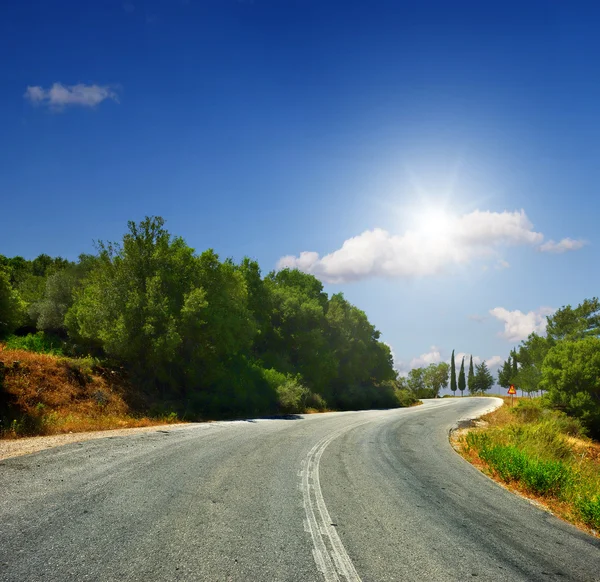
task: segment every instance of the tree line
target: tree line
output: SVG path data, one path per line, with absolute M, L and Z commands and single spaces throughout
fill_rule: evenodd
M 239 264 L 230 259 L 221 260 L 212 249 L 198 254 L 180 237 L 169 234 L 161 217 L 148 217 L 139 223 L 131 222 L 120 243 L 97 242 L 97 254 L 80 256 L 77 262 L 41 255 L 31 262 L 19 257 L 0 257 L 0 337 L 33 333 L 70 355 L 93 355 L 109 365 L 125 369 L 133 382 L 152 397 L 194 415 L 229 415 L 303 411 L 308 408 L 354 409 L 406 405 L 416 402 L 416 394 L 397 377 L 389 347 L 380 340 L 380 332 L 370 323 L 365 313 L 347 301 L 341 293 L 328 296 L 316 277 L 289 268 L 263 276 L 257 262 L 245 257 Z
M 463 356 L 457 381 L 455 359 L 455 353 L 453 349 L 450 364 L 445 362 L 433 363 L 426 367 L 417 367 L 409 371 L 406 378 L 399 378 L 400 384 L 420 398 L 435 398 L 439 396 L 441 390 L 449 386 L 454 396 L 459 390 L 462 396 L 467 388 L 471 395 L 482 394 L 490 390 L 494 384 L 494 379 L 487 366 L 485 360 L 474 367 L 472 355 L 470 356 L 468 377 L 465 372 L 465 357 Z
M 511 352 L 498 373 L 498 383 L 507 389 L 512 383 L 517 389 L 530 394 L 542 391 L 548 404 L 581 419 L 593 436 L 600 437 L 600 302 L 597 298 L 587 299 L 574 308 L 569 305 L 563 307 L 547 318 L 546 336 L 533 333 Z

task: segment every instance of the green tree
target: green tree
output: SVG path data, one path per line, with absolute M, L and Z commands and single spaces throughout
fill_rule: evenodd
M 408 387 L 412 392 L 416 398 L 424 398 L 429 397 L 429 391 L 426 385 L 425 380 L 425 368 L 414 368 L 409 371 L 407 381 Z
M 510 355 L 509 355 L 508 359 L 503 362 L 502 368 L 498 372 L 498 383 L 502 388 L 508 389 L 512 382 L 513 372 L 512 359 Z
M 473 364 L 473 358 L 471 354 L 470 359 L 468 377 L 468 387 L 470 394 L 474 393 L 475 389 L 475 376 Z
M 160 218 L 150 217 L 138 224 L 131 222 L 121 245 L 99 243 L 99 257 L 66 317 L 69 334 L 76 339 L 102 348 L 108 355 L 125 363 L 135 375 L 151 386 L 186 392 L 211 386 L 227 375 L 227 361 L 249 347 L 254 332 L 247 308 L 247 293 L 242 275 L 229 263 L 220 263 L 214 251 L 207 251 L 198 258 L 180 237 L 172 237 L 163 227 L 165 222 Z
M 600 437 L 600 339 L 595 337 L 587 337 L 574 341 L 560 341 L 550 349 L 543 363 L 541 386 L 548 391 L 547 397 L 552 404 L 581 419 L 595 437 Z
M 457 388 L 456 372 L 455 365 L 455 358 L 454 351 L 453 349 L 451 357 L 450 372 L 450 388 L 453 394 L 455 395 Z
M 0 268 L 0 338 L 6 337 L 19 327 L 24 319 L 25 315 L 25 305 L 18 293 L 11 284 L 9 275 L 4 269 Z
M 461 396 L 464 396 L 464 391 L 466 387 L 465 371 L 464 364 L 464 356 L 463 356 L 460 369 L 458 380 L 458 388 L 461 392 Z
M 482 393 L 486 392 L 492 388 L 494 384 L 494 380 L 493 377 L 489 371 L 487 365 L 484 360 L 482 363 L 475 366 L 475 383 L 476 393 Z
M 449 366 L 446 362 L 441 362 L 437 364 L 432 363 L 428 367 L 424 369 L 424 377 L 423 377 L 425 386 L 428 391 L 428 395 L 423 397 L 435 398 L 439 396 L 440 391 L 448 386 Z
M 547 337 L 556 341 L 566 339 L 580 339 L 591 336 L 596 336 L 600 335 L 600 302 L 597 297 L 590 299 L 585 299 L 581 304 L 574 308 L 568 305 L 556 311 L 552 316 L 547 318 L 548 323 L 546 329 Z

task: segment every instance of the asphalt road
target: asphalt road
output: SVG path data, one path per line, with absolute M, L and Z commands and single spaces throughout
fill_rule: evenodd
M 0 581 L 168 581 L 172 580 L 241 581 L 335 581 L 524 580 L 600 580 L 600 542 L 497 486 L 459 457 L 448 444 L 448 429 L 460 419 L 475 416 L 494 402 L 489 399 L 464 398 L 430 401 L 411 409 L 322 414 L 275 420 L 225 422 L 179 427 L 149 433 L 84 442 L 0 462 Z

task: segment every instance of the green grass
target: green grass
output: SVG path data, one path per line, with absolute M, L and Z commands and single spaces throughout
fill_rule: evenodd
M 41 331 L 34 334 L 29 334 L 22 336 L 11 335 L 4 341 L 5 345 L 5 349 L 15 350 L 19 349 L 37 353 L 56 355 L 63 355 L 63 341 L 57 337 Z
M 559 506 L 566 507 L 570 517 L 594 529 L 600 529 L 600 464 L 593 453 L 598 446 L 586 438 L 581 423 L 560 412 L 543 408 L 540 401 L 522 401 L 512 410 L 505 407 L 487 416 L 490 423 L 488 427 L 471 430 L 464 439 L 464 449 L 467 454 L 475 452 L 478 457 L 489 469 L 493 476 L 539 498 L 558 502 Z

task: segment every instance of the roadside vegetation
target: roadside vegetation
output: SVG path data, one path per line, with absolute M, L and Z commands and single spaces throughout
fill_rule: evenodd
M 414 404 L 419 396 L 397 377 L 390 350 L 363 312 L 338 293 L 328 297 L 317 278 L 289 268 L 263 276 L 258 263 L 246 257 L 239 263 L 220 259 L 212 249 L 198 254 L 179 237 L 169 234 L 162 219 L 156 217 L 130 224 L 120 243 L 98 242 L 96 255 L 81 255 L 76 263 L 42 254 L 31 262 L 21 257 L 0 257 L 0 362 L 0 418 L 3 434 L 40 434 L 53 426 L 72 431 L 75 425 L 47 420 L 63 406 L 52 396 L 48 378 L 58 378 L 73 402 L 84 402 L 81 390 L 104 394 L 120 394 L 121 401 L 109 398 L 104 405 L 104 419 L 112 414 L 148 418 L 159 409 L 187 420 L 339 409 L 387 408 Z M 93 379 L 77 386 L 62 379 L 69 377 Z M 68 422 L 85 414 L 83 403 Z M 42 379 L 41 365 L 48 365 L 46 380 Z M 123 379 L 113 386 L 112 377 Z M 35 360 L 32 353 L 46 354 Z
M 591 437 L 600 440 L 600 301 L 596 298 L 586 299 L 574 309 L 569 304 L 547 318 L 546 336 L 533 333 L 515 349 L 504 363 L 498 375 L 498 383 L 507 389 L 512 384 L 523 393 L 531 395 L 543 393 L 547 407 L 562 411 L 579 420 Z
M 580 419 L 569 416 L 564 412 L 551 408 L 553 402 L 545 398 L 520 399 L 515 407 L 505 406 L 483 417 L 480 426 L 461 432 L 454 443 L 456 448 L 465 458 L 508 487 L 547 506 L 555 514 L 573 523 L 597 534 L 600 529 L 600 444 L 586 436 L 586 429 Z
M 148 413 L 144 415 L 132 412 L 141 408 L 139 400 L 145 396 L 138 393 L 120 373 L 105 368 L 94 358 L 71 358 L 48 354 L 42 354 L 20 349 L 0 348 L 0 381 L 2 388 L 3 407 L 5 411 L 0 428 L 5 439 L 29 435 L 47 435 L 61 433 L 144 426 L 177 422 L 177 413 L 163 410 L 158 406 L 153 410 L 151 405 L 146 407 Z

